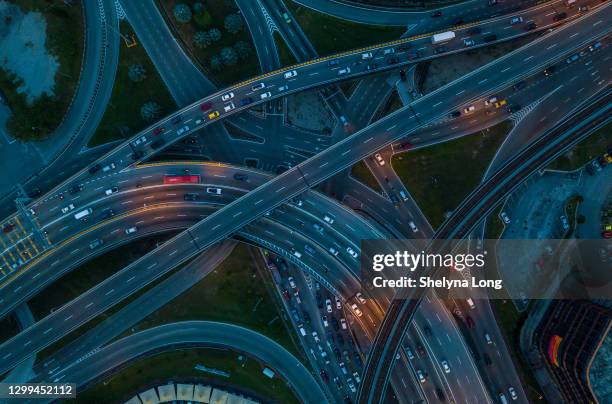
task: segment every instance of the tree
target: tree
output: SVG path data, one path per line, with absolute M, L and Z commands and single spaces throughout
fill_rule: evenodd
M 238 57 L 236 53 L 232 47 L 225 47 L 221 50 L 220 55 L 221 59 L 224 65 L 231 66 L 235 65 L 238 61 Z
M 226 15 L 224 22 L 224 26 L 227 31 L 234 34 L 242 30 L 244 25 L 241 16 L 237 14 L 231 14 L 227 16 Z
M 199 31 L 195 33 L 194 38 L 194 45 L 199 48 L 204 48 L 210 45 L 212 42 L 210 35 L 207 32 L 203 31 Z
M 211 68 L 216 71 L 220 71 L 222 69 L 223 65 L 223 63 L 220 56 L 219 55 L 215 55 L 211 58 L 210 65 L 211 63 Z
M 196 12 L 193 18 L 194 18 L 195 23 L 202 28 L 208 28 L 212 23 L 212 17 L 208 11 L 205 10 L 201 12 Z
M 215 28 L 212 29 L 207 32 L 212 42 L 216 42 L 220 40 L 221 38 L 221 32 L 219 29 Z
M 249 45 L 244 41 L 239 41 L 234 44 L 234 49 L 238 55 L 239 59 L 244 59 L 249 56 L 250 52 L 251 54 L 251 49 Z
M 206 11 L 203 3 L 198 1 L 199 2 L 195 2 L 192 7 L 194 12 L 195 13 L 197 14 Z
M 131 64 L 128 70 L 128 75 L 130 79 L 131 80 L 135 82 L 139 82 L 145 79 L 146 77 L 146 71 L 142 65 L 138 64 Z
M 161 114 L 161 107 L 157 102 L 149 101 L 142 105 L 140 112 L 142 119 L 148 122 L 152 121 L 158 118 Z
M 181 3 L 177 3 L 179 4 L 176 4 L 173 10 L 174 15 L 176 19 L 179 23 L 187 23 L 191 20 L 192 16 L 192 13 L 188 5 Z

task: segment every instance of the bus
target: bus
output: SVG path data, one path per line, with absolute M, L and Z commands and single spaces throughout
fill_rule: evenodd
M 87 208 L 75 214 L 74 217 L 75 219 L 79 220 L 87 216 L 93 212 L 93 209 L 91 208 Z
M 196 183 L 200 183 L 201 178 L 200 175 L 166 175 L 164 178 L 164 184 L 173 184 Z

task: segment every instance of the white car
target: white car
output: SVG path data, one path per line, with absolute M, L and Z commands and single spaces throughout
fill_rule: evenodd
M 137 227 L 131 227 L 126 229 L 125 230 L 125 234 L 128 235 L 136 232 L 137 231 Z
M 511 221 L 509 217 L 506 212 L 501 212 L 500 216 L 501 218 L 505 224 L 509 224 Z
M 332 304 L 330 299 L 326 299 L 325 302 L 326 310 L 328 313 L 332 313 L 333 309 Z
M 406 346 L 405 349 L 406 354 L 410 360 L 414 359 L 414 355 L 410 347 Z
M 352 379 L 350 378 L 348 379 L 347 380 L 347 384 L 352 393 L 356 393 L 357 391 Z
M 335 304 L 337 309 L 340 310 L 341 310 L 342 306 L 342 303 L 340 299 L 336 296 L 334 296 L 335 300 Z
M 334 221 L 333 217 L 329 215 L 325 215 L 323 219 L 326 223 L 330 224 L 330 225 L 334 223 Z
M 142 136 L 138 138 L 133 142 L 134 147 L 135 146 L 136 146 L 143 143 L 146 143 L 147 139 L 146 136 Z
M 201 119 L 197 119 L 195 122 L 196 125 L 198 125 L 202 123 L 204 121 Z
M 284 75 L 283 75 L 285 79 L 288 79 L 297 76 L 297 72 L 296 70 L 292 70 L 292 71 L 285 72 Z
M 346 249 L 347 253 L 349 253 L 352 257 L 356 259 L 358 256 L 358 255 L 351 247 L 347 247 Z
M 207 187 L 206 190 L 207 193 L 217 195 L 221 195 L 222 191 L 222 189 L 217 187 Z
M 314 339 L 314 340 L 316 343 L 320 342 L 320 340 L 316 331 L 312 331 L 312 335 Z
M 321 321 L 322 319 L 323 326 L 327 328 L 328 326 L 329 328 L 329 324 L 326 316 L 322 316 Z
M 419 369 L 416 370 L 416 371 L 418 379 L 419 379 L 421 383 L 425 383 L 426 379 L 426 378 L 423 372 Z
M 342 69 L 341 68 L 338 72 L 338 75 L 346 75 L 350 73 L 351 71 L 350 67 L 346 67 Z
M 497 97 L 493 96 L 492 96 L 485 100 L 484 102 L 485 106 L 493 105 L 494 104 L 498 101 Z
M 358 372 L 354 371 L 356 372 L 353 372 L 353 376 L 355 380 L 355 382 L 359 384 L 361 381 L 360 377 Z
M 510 25 L 514 25 L 523 22 L 523 17 L 519 16 L 514 16 L 516 17 L 512 17 L 510 21 Z
M 355 314 L 359 317 L 360 317 L 364 314 L 362 312 L 354 302 L 351 306 L 351 308 Z
M 62 214 L 63 213 L 66 213 L 74 209 L 75 208 L 73 204 L 69 204 L 69 205 L 61 209 Z
M 267 93 L 262 93 L 260 96 L 260 97 L 262 100 L 267 98 L 271 97 L 271 92 L 265 92 Z
M 418 229 L 413 221 L 411 221 L 410 220 L 409 225 L 412 231 L 416 233 L 417 231 L 418 233 Z
M 561 215 L 560 218 L 564 232 L 568 230 L 570 226 L 569 227 L 569 222 L 567 216 L 563 215 Z
M 364 52 L 366 53 L 362 53 L 361 57 L 363 60 L 372 58 L 373 56 L 372 52 Z
M 381 153 L 376 153 L 375 156 L 376 160 L 377 160 L 379 165 L 382 166 L 386 165 L 384 160 L 380 154 Z
M 467 107 L 463 109 L 464 114 L 468 114 L 474 111 L 475 110 L 475 106 L 474 105 L 471 105 L 467 106 Z
M 337 256 L 338 254 L 338 249 L 337 251 L 334 247 L 330 247 L 329 250 L 329 251 L 332 255 Z
M 189 126 L 186 125 L 182 127 L 176 130 L 178 131 L 176 132 L 177 136 L 179 136 L 186 132 L 190 130 Z
M 341 318 L 340 320 L 340 324 L 342 329 L 345 330 L 349 327 L 347 327 L 347 323 L 345 319 L 346 318 Z
M 224 111 L 227 112 L 231 111 L 231 110 L 235 109 L 235 106 L 233 102 L 229 102 L 231 103 L 225 105 L 224 107 Z
M 283 85 L 285 86 L 281 86 L 278 88 L 278 92 L 282 92 L 288 90 L 289 86 L 287 85 Z
M 485 332 L 484 337 L 487 344 L 492 344 L 493 342 L 489 334 Z
M 112 187 L 112 188 L 105 190 L 105 195 L 110 195 L 118 192 L 118 187 Z
M 291 288 L 294 289 L 296 288 L 296 285 L 293 277 L 289 277 L 288 280 L 288 282 Z
M 450 373 L 450 368 L 447 361 L 446 360 L 442 360 L 444 361 L 441 361 L 441 365 L 445 373 Z
M 232 91 L 221 96 L 221 100 L 224 102 L 229 100 L 233 98 L 234 98 L 234 94 Z
M 367 299 L 360 293 L 362 292 L 357 292 L 356 295 L 357 300 L 362 304 L 366 304 L 367 303 Z
M 265 83 L 262 82 L 252 86 L 252 91 L 257 91 L 261 89 L 265 88 Z
M 518 396 L 514 388 L 513 387 L 509 387 L 508 390 L 509 394 L 513 401 L 518 399 Z

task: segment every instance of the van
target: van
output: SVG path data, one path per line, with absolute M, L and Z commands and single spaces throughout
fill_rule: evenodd
M 466 301 L 471 309 L 475 309 L 475 305 L 472 299 L 468 297 L 466 300 Z
M 87 208 L 75 214 L 74 217 L 75 219 L 79 220 L 89 215 L 93 212 L 93 209 L 91 208 Z

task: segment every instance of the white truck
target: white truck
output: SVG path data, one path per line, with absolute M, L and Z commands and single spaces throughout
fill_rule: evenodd
M 439 34 L 434 34 L 432 37 L 432 44 L 436 45 L 437 44 L 443 43 L 451 40 L 455 38 L 455 32 L 453 31 L 446 31 L 448 32 L 437 33 Z

